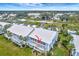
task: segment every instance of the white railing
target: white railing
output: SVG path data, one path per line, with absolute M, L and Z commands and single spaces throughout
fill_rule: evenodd
M 41 50 L 46 50 L 46 46 L 40 43 L 36 42 L 32 40 L 29 40 L 26 42 L 35 47 L 36 47 Z

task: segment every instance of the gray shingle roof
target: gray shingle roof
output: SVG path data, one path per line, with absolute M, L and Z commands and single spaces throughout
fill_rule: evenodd
M 14 25 L 7 29 L 7 31 L 9 31 L 15 34 L 20 35 L 24 37 L 28 35 L 33 29 L 32 27 L 27 27 L 23 25 L 19 25 L 15 24 Z
M 40 28 L 35 28 L 35 30 L 28 36 L 38 40 L 36 36 L 34 35 L 37 35 L 40 39 L 41 37 L 41 41 L 42 41 L 49 44 L 53 41 L 51 40 L 55 40 L 54 39 L 57 34 L 57 32 L 56 31 L 52 31 Z

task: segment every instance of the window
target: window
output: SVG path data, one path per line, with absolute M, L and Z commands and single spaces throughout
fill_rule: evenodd
M 44 45 L 45 45 L 45 42 L 40 42 Z
M 77 52 L 77 56 L 79 56 L 79 52 Z

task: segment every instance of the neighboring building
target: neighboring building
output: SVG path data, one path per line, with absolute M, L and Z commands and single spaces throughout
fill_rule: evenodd
M 36 25 L 32 25 L 33 28 L 36 28 L 38 26 Z
M 0 20 L 3 19 L 2 15 L 0 15 Z
M 79 35 L 74 35 L 73 33 L 72 37 L 73 35 L 73 42 L 72 43 L 74 44 L 74 48 L 72 50 L 72 55 L 75 56 L 79 56 Z
M 72 51 L 71 55 L 75 56 L 79 56 L 79 35 L 76 35 L 77 32 L 75 31 L 68 30 L 68 34 L 70 34 L 73 38 L 74 39 L 69 42 L 74 45 L 74 49 L 73 47 Z
M 0 23 L 0 34 L 4 33 L 4 29 L 6 25 L 9 25 L 11 23 L 1 22 Z
M 14 24 L 14 25 L 7 29 L 7 33 L 5 33 L 5 38 L 6 36 L 9 40 L 10 39 L 15 43 L 21 47 L 24 45 L 25 45 L 25 39 L 26 41 L 28 36 L 33 30 L 33 28 L 29 27 L 27 27 L 21 24 L 21 25 Z
M 76 31 L 68 30 L 68 34 L 76 34 L 77 32 Z
M 14 17 L 17 15 L 15 14 L 9 14 L 9 17 L 12 17 L 10 16 Z
M 53 46 L 57 40 L 58 36 L 58 33 L 56 31 L 52 31 L 40 28 L 35 28 L 33 32 L 29 35 L 28 41 L 25 42 L 27 42 L 27 46 L 28 45 L 35 50 L 42 52 L 44 52 L 49 51 L 52 47 L 53 49 Z
M 60 20 L 60 16 L 64 15 L 62 14 L 64 13 L 59 13 L 55 14 L 55 15 L 52 19 L 56 20 Z
M 18 19 L 18 21 L 22 21 L 23 22 L 27 20 L 25 19 Z
M 28 17 L 29 16 L 36 18 L 39 18 L 40 17 L 40 13 L 28 13 Z

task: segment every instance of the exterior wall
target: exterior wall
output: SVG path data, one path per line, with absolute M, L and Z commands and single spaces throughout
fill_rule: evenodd
M 79 56 L 79 52 L 75 51 L 77 50 L 72 50 L 72 56 Z
M 23 46 L 21 45 L 25 45 L 25 42 L 20 38 L 21 37 L 12 33 L 10 33 L 6 32 L 8 33 L 4 34 L 5 37 L 9 39 L 13 42 L 21 47 Z
M 37 40 L 32 38 L 28 38 L 27 42 L 26 40 L 27 45 L 28 45 L 32 48 L 39 51 L 47 51 L 48 49 L 48 45 L 47 44 L 43 42 L 42 43 L 40 42 L 39 44 Z M 42 44 L 43 43 L 45 44 Z
M 79 52 L 74 48 L 73 47 L 71 54 L 73 56 L 79 56 Z
M 7 31 L 6 32 L 4 35 L 6 38 L 10 39 L 12 34 L 13 33 L 11 33 Z
M 75 56 L 79 56 L 79 52 L 76 52 Z
M 79 54 L 78 50 L 77 50 L 75 45 L 74 44 L 75 44 L 75 40 L 74 42 L 75 39 L 73 35 L 77 35 L 74 33 L 69 33 L 73 38 L 74 39 L 70 41 L 70 44 L 73 44 L 75 46 L 74 47 L 72 50 L 71 55 L 74 56 L 79 56 Z
M 53 49 L 53 46 L 57 40 L 58 36 L 58 33 L 54 38 L 50 44 L 48 44 L 43 42 L 41 43 L 37 43 L 39 42 L 35 39 L 28 37 L 28 40 L 26 41 L 27 45 L 28 45 L 32 48 L 38 51 L 43 51 L 44 52 L 49 51 L 52 47 Z M 43 43 L 45 44 L 42 44 Z
M 0 34 L 3 34 L 4 33 L 3 28 L 0 24 Z
M 52 40 L 52 41 L 48 46 L 48 52 L 52 47 L 53 49 L 53 47 L 56 42 L 58 37 L 58 32 Z

